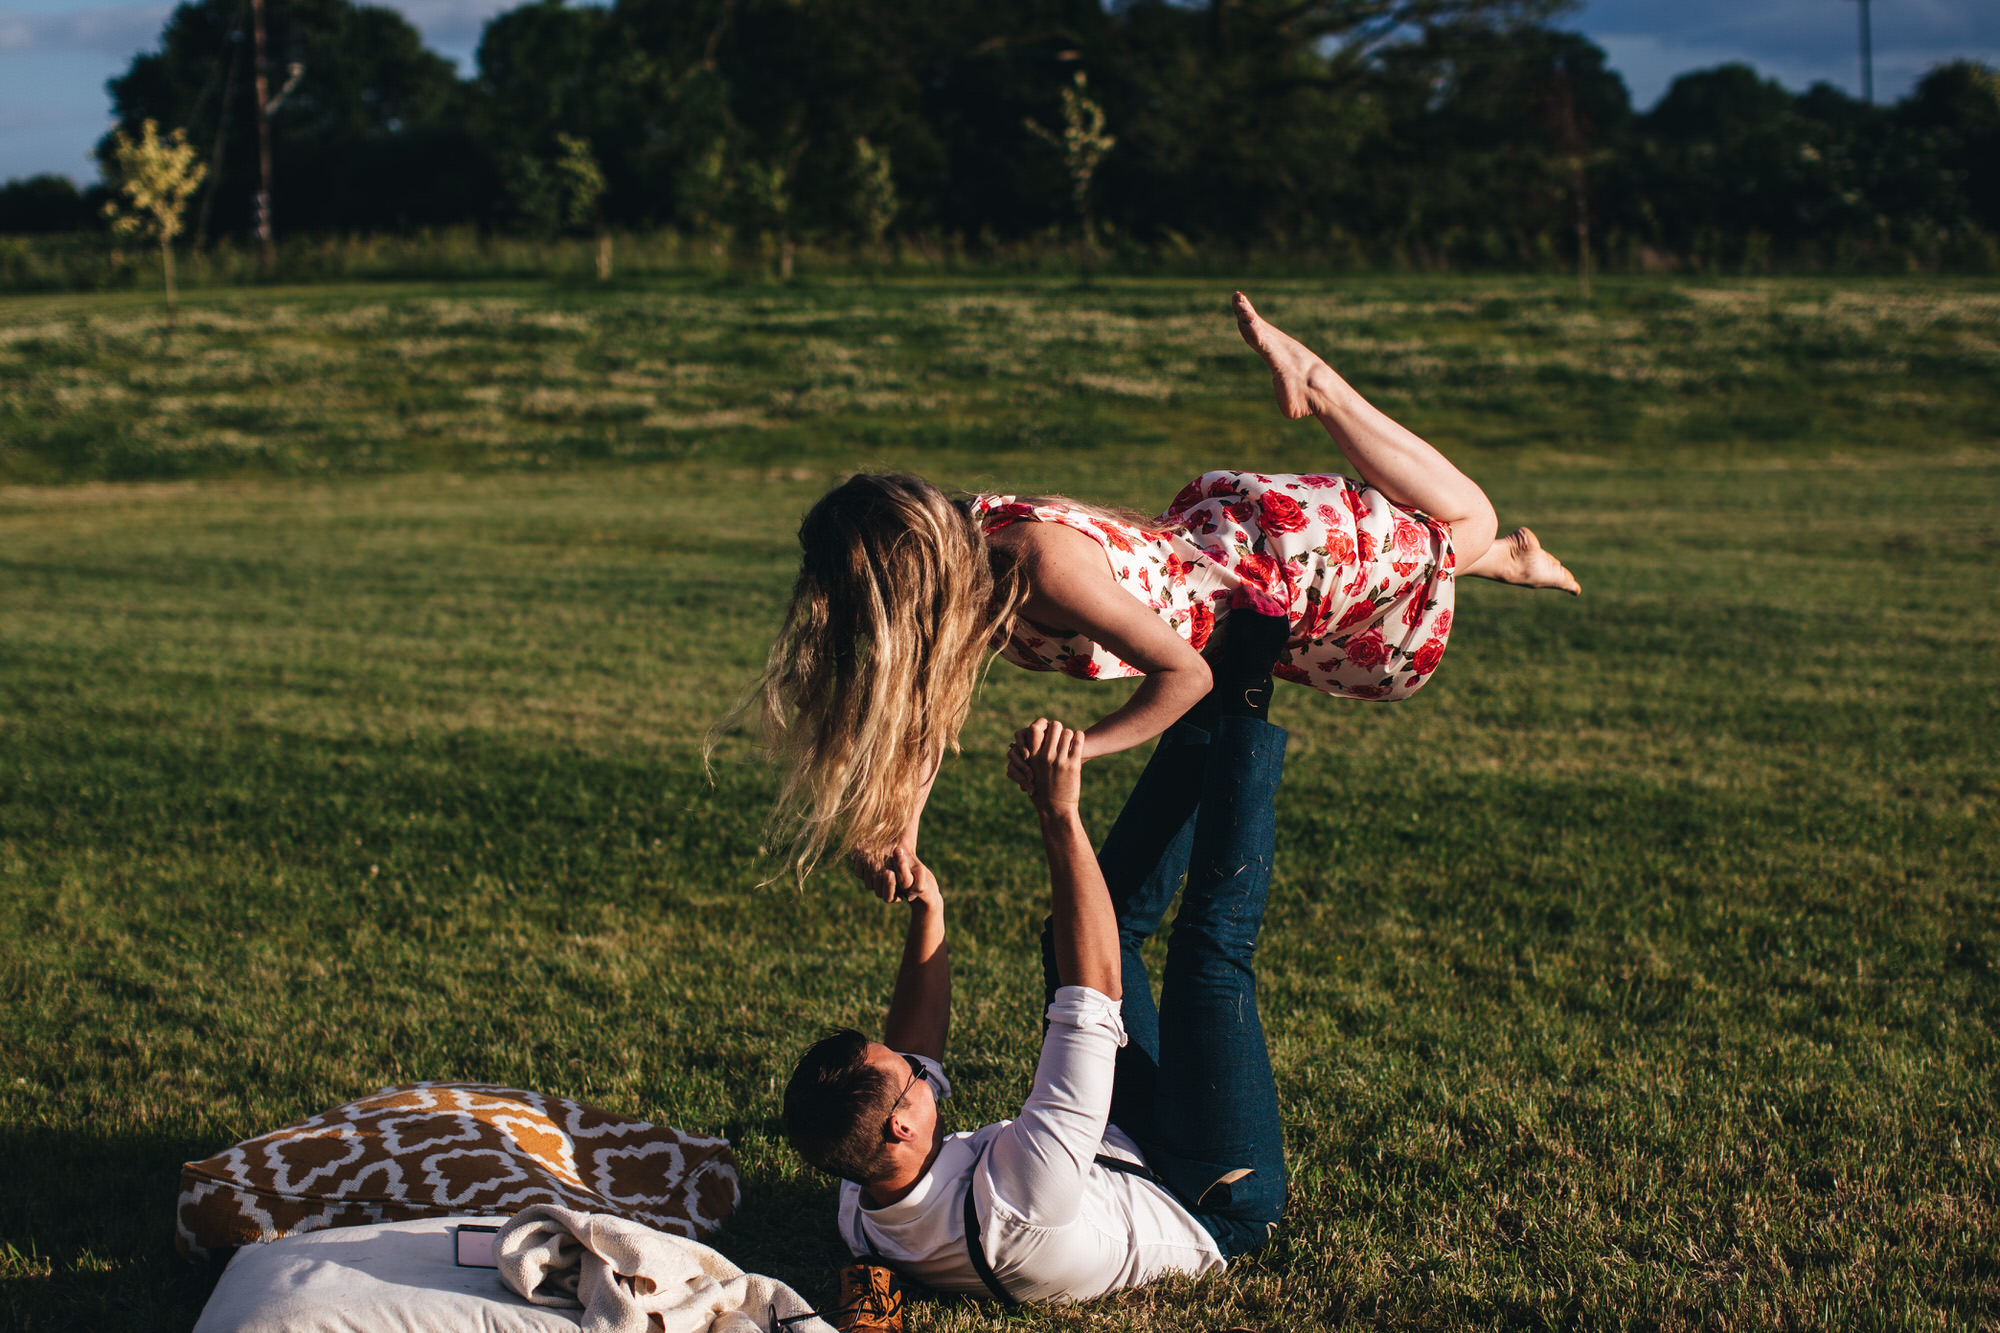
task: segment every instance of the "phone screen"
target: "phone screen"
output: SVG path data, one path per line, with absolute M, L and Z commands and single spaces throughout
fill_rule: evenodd
M 496 1241 L 499 1226 L 460 1225 L 455 1232 L 457 1265 L 464 1267 L 497 1268 Z

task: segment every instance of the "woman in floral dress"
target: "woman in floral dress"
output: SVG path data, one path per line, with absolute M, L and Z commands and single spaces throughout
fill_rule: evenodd
M 1241 607 L 1287 620 L 1291 634 L 1273 674 L 1333 695 L 1379 701 L 1407 699 L 1436 672 L 1451 631 L 1455 577 L 1463 575 L 1578 593 L 1576 579 L 1524 527 L 1497 541 L 1498 520 L 1484 492 L 1430 445 L 1371 405 L 1318 357 L 1261 318 L 1241 292 L 1234 296 L 1239 332 L 1269 365 L 1280 409 L 1290 418 L 1316 417 L 1361 477 L 1215 471 L 1191 481 L 1157 518 L 1053 497 L 982 494 L 959 502 L 914 476 L 856 476 L 820 499 L 801 523 L 802 568 L 757 691 L 769 743 L 788 763 L 776 818 L 791 831 L 793 864 L 803 874 L 829 849 L 845 850 L 865 883 L 887 898 L 916 882 L 918 821 L 943 755 L 954 748 L 988 649 L 1018 665 L 1091 679 L 1144 676 L 1127 701 L 1084 731 L 1086 760 L 1156 738 L 1209 692 L 1211 677 L 1201 651 L 1218 619 Z

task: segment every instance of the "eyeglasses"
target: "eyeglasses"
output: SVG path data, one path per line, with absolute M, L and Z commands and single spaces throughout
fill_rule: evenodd
M 926 1064 L 918 1056 L 907 1054 L 903 1055 L 911 1070 L 911 1077 L 892 1104 L 890 1113 L 892 1117 L 894 1113 L 903 1103 L 911 1089 L 920 1081 L 932 1087 L 934 1098 L 939 1091 L 933 1080 L 935 1076 Z M 888 1132 L 888 1123 L 885 1119 L 884 1132 Z

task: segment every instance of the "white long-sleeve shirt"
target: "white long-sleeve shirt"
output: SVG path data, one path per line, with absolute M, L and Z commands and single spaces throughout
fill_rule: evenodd
M 1017 1300 L 1081 1300 L 1150 1281 L 1169 1272 L 1206 1273 L 1226 1265 L 1216 1241 L 1171 1194 L 1149 1180 L 1097 1165 L 1098 1153 L 1140 1163 L 1144 1158 L 1130 1138 L 1108 1122 L 1116 1051 L 1126 1040 L 1118 1003 L 1090 988 L 1069 985 L 1056 992 L 1031 1094 L 1018 1117 L 945 1139 L 930 1169 L 903 1198 L 879 1208 L 867 1205 L 858 1186 L 847 1182 L 841 1189 L 839 1226 L 855 1255 L 874 1252 L 940 1292 L 986 1294 L 967 1252 L 963 1227 L 963 1192 L 971 1175 L 985 1256 L 1003 1287 Z M 946 1096 L 950 1087 L 935 1062 L 920 1056 L 939 1076 Z

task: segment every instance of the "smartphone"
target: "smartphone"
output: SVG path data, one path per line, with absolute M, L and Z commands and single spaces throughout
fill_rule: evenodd
M 496 1242 L 499 1226 L 461 1225 L 455 1229 L 456 1266 L 494 1269 L 498 1267 Z

